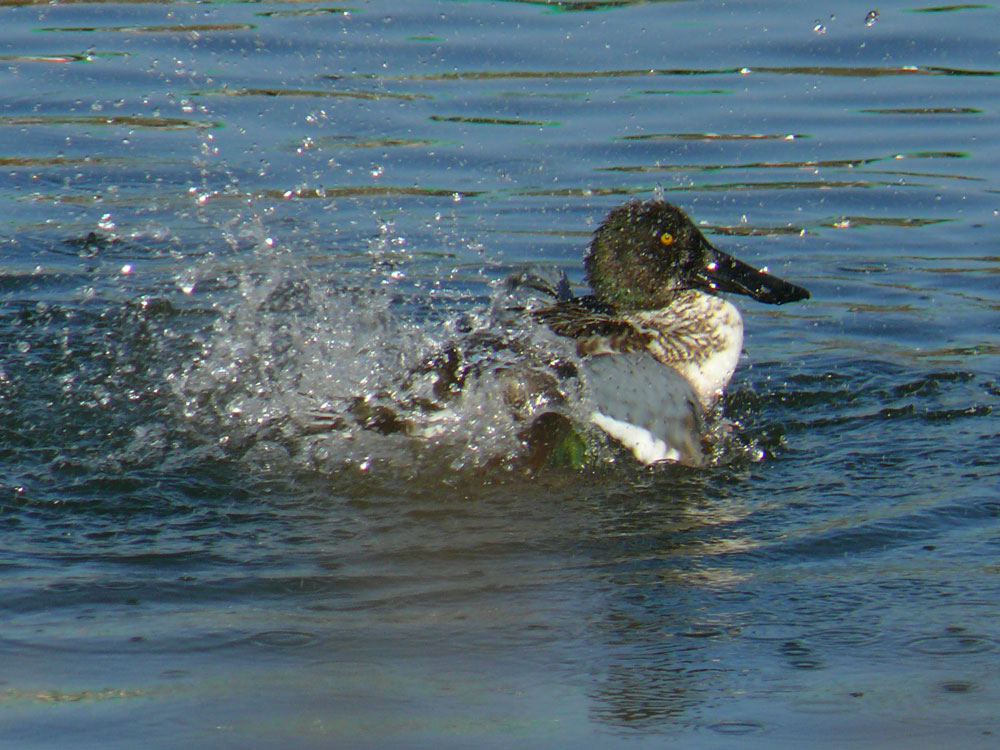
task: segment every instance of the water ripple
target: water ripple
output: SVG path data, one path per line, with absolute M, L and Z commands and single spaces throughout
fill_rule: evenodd
M 925 636 L 910 640 L 905 643 L 905 647 L 922 654 L 942 656 L 957 656 L 983 653 L 995 650 L 998 646 L 998 642 L 994 639 L 979 635 L 960 632 L 954 632 L 941 635 Z
M 261 632 L 247 638 L 247 642 L 260 646 L 281 649 L 292 649 L 313 646 L 321 640 L 319 636 L 313 633 L 289 630 L 273 630 Z
M 795 75 L 872 78 L 886 76 L 937 75 L 960 76 L 998 76 L 1000 71 L 994 70 L 978 70 L 929 66 L 823 66 L 769 66 L 710 68 L 671 68 L 584 70 L 579 71 L 557 70 L 542 70 L 446 71 L 434 73 L 395 75 L 358 74 L 359 77 L 398 81 L 469 81 L 525 79 L 583 79 L 649 77 L 745 75 L 758 74 Z

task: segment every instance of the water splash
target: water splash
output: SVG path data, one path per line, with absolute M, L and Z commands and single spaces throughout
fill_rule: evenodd
M 541 468 L 615 468 L 616 474 L 636 475 L 644 469 L 588 421 L 592 413 L 573 343 L 535 322 L 527 311 L 553 300 L 543 287 L 511 283 L 511 268 L 484 266 L 481 281 L 462 267 L 459 277 L 414 258 L 388 221 L 361 251 L 309 256 L 272 239 L 258 221 L 228 227 L 224 241 L 239 244 L 239 253 L 200 251 L 197 264 L 187 254 L 180 269 L 165 254 L 173 284 L 156 275 L 128 274 L 129 285 L 87 286 L 61 303 L 24 305 L 2 331 L 9 351 L 0 373 L 5 392 L 0 415 L 37 458 L 14 483 L 29 486 L 39 477 L 65 473 L 71 483 L 82 466 L 115 474 L 154 467 L 163 471 L 241 471 L 286 477 L 302 471 L 347 478 L 374 474 L 396 482 L 417 477 L 431 482 L 482 481 Z M 712 419 L 711 465 L 758 461 L 740 425 Z M 569 459 L 553 465 L 536 449 L 569 425 L 577 442 L 559 447 Z M 122 256 L 108 256 L 108 278 L 122 279 Z M 746 417 L 748 408 L 730 410 Z
M 432 295 L 393 283 L 413 276 L 387 225 L 372 241 L 369 266 L 337 267 L 322 276 L 294 264 L 289 254 L 263 242 L 253 266 L 237 274 L 234 304 L 215 303 L 220 313 L 198 350 L 169 376 L 188 432 L 227 456 L 266 467 L 290 465 L 334 475 L 348 469 L 385 476 L 456 475 L 485 467 L 507 472 L 557 465 L 602 467 L 621 459 L 633 466 L 630 454 L 589 423 L 593 411 L 574 344 L 533 320 L 528 311 L 550 304 L 560 276 L 537 269 L 518 275 L 498 268 L 488 296 L 437 288 Z M 760 461 L 765 454 L 754 444 L 747 444 L 741 425 L 710 415 L 709 462 L 714 465 Z
M 407 278 L 405 257 L 385 265 L 386 246 L 396 244 L 383 233 L 375 239 L 370 268 L 338 268 L 323 278 L 296 267 L 282 251 L 263 244 L 254 265 L 239 274 L 232 305 L 216 303 L 222 311 L 197 353 L 177 369 L 170 378 L 191 434 L 211 436 L 221 450 L 271 461 L 277 456 L 329 473 L 351 466 L 363 472 L 381 468 L 419 472 L 433 465 L 454 471 L 487 465 L 510 465 L 527 450 L 527 431 L 537 416 L 554 410 L 583 425 L 589 412 L 578 378 L 560 376 L 575 371 L 571 343 L 530 322 L 522 310 L 533 303 L 523 291 L 497 280 L 487 301 L 438 289 L 433 295 L 407 293 L 392 282 Z

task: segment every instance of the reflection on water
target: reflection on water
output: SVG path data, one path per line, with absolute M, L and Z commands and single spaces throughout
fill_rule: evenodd
M 669 77 L 684 76 L 773 74 L 855 77 L 871 78 L 883 76 L 916 75 L 997 76 L 1000 71 L 990 70 L 966 70 L 955 68 L 904 66 L 900 67 L 794 66 L 777 67 L 769 66 L 695 69 L 681 68 L 659 69 L 632 69 L 569 71 L 530 71 L 526 70 L 506 71 L 472 71 L 448 72 L 399 76 L 383 76 L 369 73 L 366 77 L 390 81 L 436 81 L 553 78 L 558 79 L 586 79 L 609 78 L 621 79 L 630 77 L 665 76 Z M 724 90 L 715 93 L 730 93 Z
M 107 745 L 110 720 L 122 744 L 353 746 L 489 746 L 515 733 L 529 745 L 831 746 L 877 742 L 978 747 L 995 725 L 1000 684 L 988 658 L 997 648 L 998 435 L 996 48 L 991 6 L 892 7 L 848 4 L 831 17 L 785 3 L 733 7 L 680 2 L 316 3 L 27 4 L 0 0 L 9 83 L 1 110 L 0 193 L 9 212 L 0 272 L 0 506 L 4 738 L 21 746 Z M 504 278 L 521 262 L 561 267 L 583 294 L 582 254 L 595 223 L 615 204 L 660 190 L 746 259 L 803 282 L 814 299 L 789 311 L 746 304 L 747 352 L 723 405 L 723 457 L 709 468 L 639 467 L 612 451 L 586 468 L 526 472 L 496 457 L 518 445 L 488 378 L 438 442 L 354 428 L 339 440 L 302 424 L 344 395 L 389 396 L 416 363 L 469 330 L 493 330 Z M 544 359 L 552 344 L 503 332 Z
M 148 33 L 152 34 L 185 32 L 183 33 L 197 34 L 216 31 L 248 31 L 258 28 L 253 24 L 204 24 L 193 23 L 189 24 L 168 24 L 111 26 L 67 26 L 39 27 L 38 32 L 77 32 L 90 33 L 94 32 L 111 33 Z
M 221 123 L 209 123 L 177 118 L 152 117 L 148 118 L 130 116 L 106 115 L 82 115 L 64 116 L 50 115 L 48 116 L 16 116 L 0 118 L 0 125 L 21 126 L 32 126 L 63 125 L 85 127 L 108 125 L 106 126 L 176 129 L 221 127 Z

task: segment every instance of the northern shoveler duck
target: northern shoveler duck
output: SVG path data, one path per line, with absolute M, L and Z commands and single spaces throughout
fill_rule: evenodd
M 713 407 L 734 373 L 743 346 L 743 321 L 738 309 L 719 294 L 732 293 L 747 295 L 760 302 L 777 305 L 809 298 L 809 291 L 739 261 L 710 244 L 682 210 L 663 200 L 627 203 L 612 210 L 596 230 L 584 263 L 592 295 L 572 298 L 565 283 L 549 287 L 556 302 L 531 313 L 558 334 L 573 339 L 582 361 L 582 376 L 594 408 L 590 421 L 629 449 L 642 464 L 671 460 L 696 465 L 703 461 L 701 446 L 704 414 Z M 529 278 L 522 278 L 519 283 L 537 284 Z
M 693 465 L 703 464 L 704 421 L 734 373 L 743 346 L 743 321 L 738 309 L 720 294 L 742 294 L 772 305 L 808 299 L 808 290 L 747 265 L 712 246 L 680 208 L 661 200 L 631 202 L 614 208 L 597 228 L 584 261 L 590 295 L 575 298 L 562 271 L 528 269 L 507 279 L 508 296 L 494 306 L 500 310 L 488 327 L 470 327 L 412 371 L 393 393 L 354 398 L 345 414 L 316 413 L 314 427 L 321 430 L 358 424 L 362 429 L 432 438 L 447 432 L 447 423 L 461 412 L 453 408 L 474 381 L 497 390 L 516 423 L 525 425 L 519 435 L 529 451 L 528 464 L 560 463 L 581 464 L 586 446 L 571 413 L 579 417 L 579 410 L 567 407 L 567 392 L 582 390 L 591 423 L 630 450 L 639 462 L 677 461 Z M 553 355 L 551 347 L 538 347 L 526 329 L 530 318 L 575 343 L 576 358 Z

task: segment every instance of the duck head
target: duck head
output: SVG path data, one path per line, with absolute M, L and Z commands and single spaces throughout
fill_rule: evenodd
M 768 304 L 782 304 L 809 298 L 808 290 L 752 267 L 719 250 L 709 243 L 683 211 L 667 201 L 629 202 L 612 210 L 597 229 L 585 261 L 586 277 L 597 298 L 619 310 L 648 310 L 667 307 L 680 291 L 695 289 L 714 294 L 725 292 L 743 294 Z

